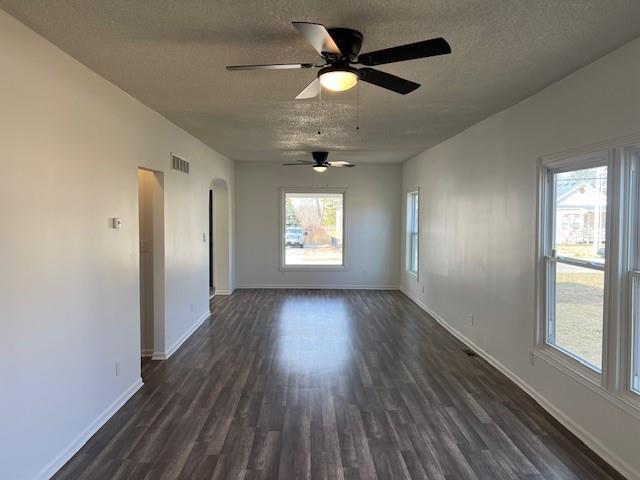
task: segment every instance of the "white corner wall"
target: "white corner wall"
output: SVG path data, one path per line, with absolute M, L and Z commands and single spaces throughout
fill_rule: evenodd
M 401 164 L 360 164 L 353 168 L 331 168 L 322 174 L 315 173 L 310 167 L 285 167 L 278 163 L 252 162 L 236 162 L 237 285 L 243 287 L 394 288 L 399 287 L 399 269 L 401 174 Z M 347 268 L 342 271 L 281 271 L 279 254 L 280 190 L 284 187 L 347 187 L 346 230 Z
M 420 282 L 403 273 L 402 284 L 404 291 L 432 312 L 451 329 L 481 350 L 483 354 L 529 391 L 550 411 L 599 454 L 630 478 L 640 478 L 640 420 L 539 358 L 530 366 L 527 358 L 534 338 L 536 205 L 536 159 L 540 156 L 640 132 L 640 40 L 636 40 L 511 108 L 481 122 L 455 137 L 404 163 L 403 188 L 421 187 Z M 469 313 L 475 316 L 473 328 L 468 321 Z
M 164 172 L 165 218 L 166 350 L 178 344 L 208 312 L 208 247 L 202 236 L 208 229 L 208 190 L 214 178 L 223 178 L 234 191 L 234 164 L 103 79 L 0 10 L 0 146 L 2 153 L 0 180 L 0 376 L 0 478 L 18 480 L 49 476 L 140 386 L 140 354 L 138 216 L 138 166 Z M 175 152 L 191 162 L 191 175 L 170 171 L 170 152 Z M 108 227 L 111 216 L 123 219 L 120 231 Z M 233 246 L 233 227 L 229 244 Z M 232 277 L 233 253 L 229 273 Z

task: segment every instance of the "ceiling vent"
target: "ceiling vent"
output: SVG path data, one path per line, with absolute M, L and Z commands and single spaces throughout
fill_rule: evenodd
M 182 158 L 174 154 L 172 154 L 172 169 L 175 170 L 188 174 L 189 174 L 190 170 L 190 163 Z

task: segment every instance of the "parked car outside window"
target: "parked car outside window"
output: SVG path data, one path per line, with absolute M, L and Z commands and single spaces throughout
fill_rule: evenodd
M 290 246 L 302 248 L 304 247 L 304 237 L 305 233 L 303 229 L 299 227 L 287 227 L 285 234 L 285 245 Z

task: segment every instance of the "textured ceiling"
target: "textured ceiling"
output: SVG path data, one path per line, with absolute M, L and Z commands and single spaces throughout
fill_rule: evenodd
M 248 0 L 0 0 L 0 7 L 109 80 L 217 150 L 235 160 L 281 160 L 306 157 L 305 152 L 320 148 L 336 151 L 331 158 L 357 161 L 401 161 L 450 137 L 478 121 L 513 104 L 640 35 L 640 0 L 327 0 Z M 318 57 L 291 25 L 292 20 L 355 28 L 365 34 L 363 52 L 444 35 L 452 47 L 453 55 L 384 66 L 379 68 L 423 84 L 415 93 L 403 96 L 363 83 L 360 89 L 360 131 L 356 131 L 355 91 L 323 96 L 323 107 L 320 112 L 317 100 L 295 101 L 294 97 L 314 77 L 314 70 L 226 72 L 226 64 L 319 61 Z

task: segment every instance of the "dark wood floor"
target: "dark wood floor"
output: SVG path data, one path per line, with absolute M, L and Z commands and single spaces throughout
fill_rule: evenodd
M 245 290 L 213 301 L 213 316 L 166 362 L 146 362 L 143 367 L 144 386 L 85 446 L 58 474 L 57 479 L 259 479 L 483 479 L 604 479 L 621 478 L 547 414 L 535 402 L 482 359 L 466 355 L 463 346 L 400 292 L 348 291 L 267 291 Z

